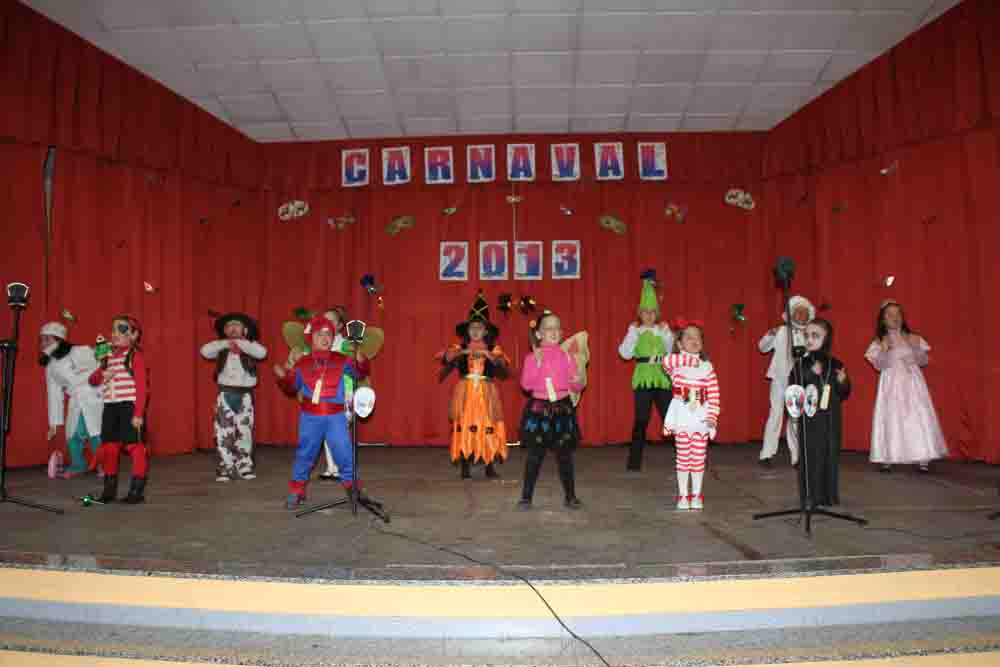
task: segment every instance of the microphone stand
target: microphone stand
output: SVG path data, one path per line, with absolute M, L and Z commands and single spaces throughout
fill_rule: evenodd
M 351 439 L 353 480 L 349 497 L 326 503 L 308 507 L 294 514 L 298 518 L 323 510 L 341 506 L 350 503 L 353 515 L 357 515 L 359 506 L 365 509 L 370 513 L 385 523 L 390 523 L 390 515 L 381 502 L 366 496 L 362 495 L 358 482 L 359 478 L 358 457 L 358 445 L 356 427 L 359 417 L 353 410 L 353 401 L 345 400 L 345 413 L 349 421 L 349 430 Z M 356 345 L 361 343 L 356 340 L 350 340 Z
M 809 476 L 807 435 L 804 421 L 806 416 L 800 415 L 799 432 L 801 437 L 799 477 L 805 482 L 799 485 L 800 495 L 799 508 L 753 514 L 753 520 L 794 515 L 800 515 L 800 523 L 804 517 L 804 531 L 807 536 L 811 536 L 812 515 L 820 515 L 848 521 L 864 526 L 868 524 L 868 520 L 848 514 L 836 512 L 816 506 L 813 502 Z M 793 377 L 797 379 L 796 384 L 801 384 L 804 378 L 803 357 L 795 355 L 794 350 L 792 330 L 792 315 L 790 309 L 790 288 L 791 276 L 782 272 L 779 276 L 782 285 L 785 308 L 785 316 L 787 332 L 787 350 L 790 358 L 794 360 Z
M 10 503 L 58 514 L 64 514 L 63 510 L 49 506 L 35 503 L 8 494 L 6 488 L 6 472 L 7 436 L 10 430 L 11 418 L 11 408 L 14 388 L 15 366 L 21 307 L 12 306 L 13 314 L 13 336 L 9 339 L 0 341 L 0 354 L 2 354 L 2 376 L 3 380 L 2 401 L 2 416 L 0 416 L 0 503 Z

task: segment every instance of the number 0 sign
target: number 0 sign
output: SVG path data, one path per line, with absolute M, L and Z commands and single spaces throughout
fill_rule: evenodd
M 580 279 L 581 251 L 581 240 L 554 240 L 552 244 L 552 268 L 551 273 L 553 279 Z
M 508 261 L 508 243 L 504 241 L 480 241 L 479 250 L 479 274 L 480 280 L 507 280 L 509 276 Z

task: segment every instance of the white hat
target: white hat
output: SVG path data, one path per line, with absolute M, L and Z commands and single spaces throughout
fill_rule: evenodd
M 66 326 L 58 322 L 53 321 L 45 324 L 41 327 L 40 335 L 47 335 L 56 337 L 65 340 L 67 336 L 67 330 Z
M 789 300 L 789 304 L 788 311 L 794 313 L 795 310 L 800 307 L 804 307 L 809 311 L 808 321 L 811 322 L 816 318 L 816 310 L 813 304 L 806 298 L 800 295 L 794 295 Z M 782 313 L 782 318 L 787 319 L 786 314 Z

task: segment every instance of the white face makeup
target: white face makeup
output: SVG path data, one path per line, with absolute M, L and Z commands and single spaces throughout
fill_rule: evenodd
M 224 332 L 227 339 L 239 339 L 245 337 L 246 331 L 242 322 L 234 320 L 226 323 L 224 327 Z
M 822 326 L 815 324 L 808 324 L 805 330 L 806 349 L 812 353 L 821 349 L 826 338 L 826 331 Z
M 889 330 L 897 331 L 901 328 L 903 320 L 902 312 L 899 306 L 895 305 L 890 305 L 885 310 L 883 316 L 884 323 Z
M 801 324 L 805 324 L 809 319 L 809 309 L 803 306 L 800 306 L 795 308 L 792 312 L 792 318 L 796 323 Z
M 544 317 L 537 333 L 540 341 L 544 344 L 554 345 L 560 343 L 562 331 L 561 328 L 561 323 L 558 317 L 551 315 Z
M 483 340 L 486 334 L 486 326 L 482 322 L 474 321 L 469 324 L 468 329 L 468 335 L 470 340 L 476 342 Z
M 322 351 L 328 351 L 332 346 L 334 335 L 330 329 L 324 328 L 320 330 L 313 332 L 312 337 L 313 348 Z
M 683 351 L 692 354 L 700 354 L 703 348 L 703 342 L 701 330 L 697 327 L 689 326 L 682 331 L 680 341 L 680 346 Z
M 657 313 L 655 310 L 644 309 L 639 311 L 639 318 L 642 326 L 652 326 L 656 323 Z

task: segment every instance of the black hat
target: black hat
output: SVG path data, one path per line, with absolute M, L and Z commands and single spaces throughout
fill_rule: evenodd
M 469 312 L 468 319 L 456 325 L 456 334 L 463 338 L 467 337 L 468 326 L 473 322 L 481 322 L 487 327 L 486 337 L 490 339 L 495 339 L 499 334 L 499 328 L 489 320 L 489 306 L 482 292 L 479 292 L 473 305 Z
M 255 320 L 243 313 L 236 312 L 232 312 L 223 315 L 215 320 L 214 326 L 219 338 L 225 338 L 225 325 L 231 321 L 238 321 L 242 323 L 246 329 L 246 336 L 248 340 L 255 341 L 258 336 L 258 326 Z

